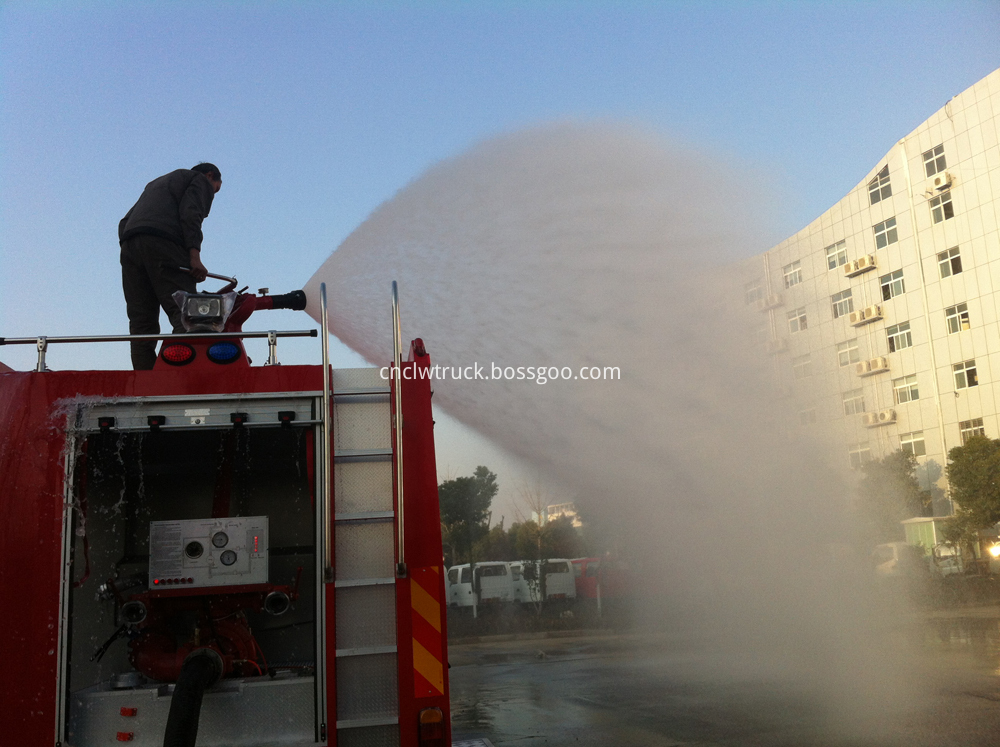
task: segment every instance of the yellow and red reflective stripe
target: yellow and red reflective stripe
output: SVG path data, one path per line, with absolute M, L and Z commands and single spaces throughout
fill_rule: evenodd
M 444 694 L 444 677 L 440 587 L 440 566 L 411 569 L 410 585 L 414 679 L 414 697 L 426 697 Z

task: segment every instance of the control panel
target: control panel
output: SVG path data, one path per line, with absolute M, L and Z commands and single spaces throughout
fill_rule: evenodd
M 205 587 L 268 583 L 268 518 L 264 516 L 175 521 L 155 521 L 150 523 L 150 549 L 149 580 L 150 588 Z

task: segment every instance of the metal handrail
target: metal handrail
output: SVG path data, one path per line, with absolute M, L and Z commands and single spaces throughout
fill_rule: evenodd
M 332 528 L 332 466 L 331 451 L 331 417 L 330 413 L 331 401 L 331 390 L 329 355 L 329 324 L 327 306 L 326 283 L 320 283 L 320 314 L 323 380 L 322 409 L 323 434 L 321 454 L 322 458 L 322 519 L 324 547 L 324 566 L 323 571 L 324 583 L 333 583 L 335 579 Z
M 397 522 L 398 532 L 398 558 L 396 572 L 397 578 L 405 578 L 407 574 L 405 559 L 404 534 L 403 452 L 402 426 L 403 428 L 401 389 L 401 364 L 402 342 L 397 283 L 392 280 L 392 303 L 394 358 L 394 374 L 395 378 L 394 395 L 394 412 L 396 459 Z
M 56 337 L 42 336 L 26 338 L 8 338 L 0 337 L 0 345 L 27 344 L 35 344 L 38 351 L 38 361 L 36 372 L 46 372 L 45 355 L 49 344 L 58 343 L 89 343 L 112 342 L 150 341 L 165 340 L 180 341 L 198 339 L 219 335 L 219 336 L 244 338 L 311 337 L 317 337 L 317 330 L 303 330 L 273 331 L 206 332 L 167 334 L 84 336 L 68 336 Z
M 214 332 L 181 333 L 175 334 L 168 333 L 164 334 L 88 336 L 70 336 L 56 337 L 44 336 L 21 338 L 8 338 L 0 337 L 0 345 L 17 344 L 33 344 L 40 340 L 44 340 L 48 343 L 121 342 L 125 341 L 160 340 L 177 340 L 200 339 L 217 336 L 248 338 L 265 338 L 272 334 L 281 337 L 318 337 L 318 330 L 311 330 L 265 331 Z

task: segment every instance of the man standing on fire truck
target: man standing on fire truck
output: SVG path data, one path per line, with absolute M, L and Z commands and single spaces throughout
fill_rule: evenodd
M 208 216 L 214 196 L 221 188 L 221 171 L 212 163 L 200 163 L 191 169 L 179 169 L 151 181 L 119 225 L 123 287 L 129 320 L 130 334 L 160 334 L 159 311 L 161 306 L 169 317 L 174 333 L 183 332 L 181 313 L 171 295 L 178 290 L 195 292 L 197 283 L 206 279 L 207 271 L 200 258 L 203 219 Z M 156 359 L 156 341 L 131 341 L 131 356 L 134 370 L 152 370 Z M 178 267 L 187 267 L 190 271 L 181 271 Z

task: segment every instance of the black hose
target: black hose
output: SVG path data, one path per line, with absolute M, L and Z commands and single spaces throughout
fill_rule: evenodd
M 306 306 L 306 296 L 303 290 L 297 290 L 284 294 L 271 296 L 274 309 L 304 310 Z
M 172 697 L 164 738 L 164 747 L 194 747 L 199 726 L 200 712 L 204 691 L 220 678 L 222 671 L 221 657 L 213 649 L 199 649 L 188 656 L 182 665 Z

